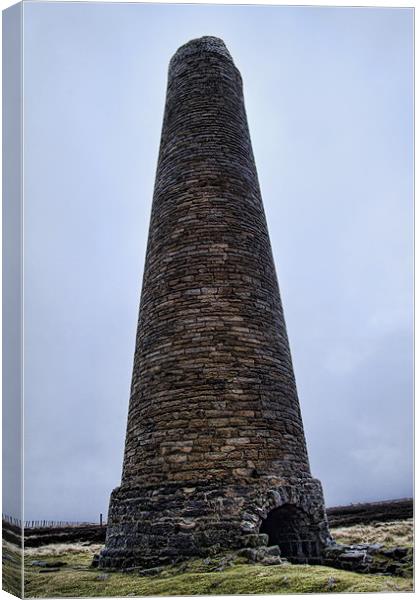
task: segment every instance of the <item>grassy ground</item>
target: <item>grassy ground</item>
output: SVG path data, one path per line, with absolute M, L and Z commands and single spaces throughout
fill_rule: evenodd
M 333 592 L 361 592 L 412 591 L 413 586 L 411 578 L 358 574 L 326 567 L 293 565 L 266 566 L 236 563 L 222 571 L 215 571 L 217 559 L 207 565 L 200 559 L 176 568 L 169 568 L 157 576 L 143 576 L 125 573 L 106 573 L 90 568 L 91 559 L 98 546 L 58 545 L 34 549 L 28 549 L 25 553 L 25 597 L 93 597 L 217 594 L 287 594 Z M 382 541 L 386 546 L 410 545 L 413 522 L 403 521 L 374 527 L 370 526 L 342 528 L 333 532 L 338 541 L 348 543 L 371 541 Z M 41 573 L 39 566 L 30 566 L 34 560 L 67 562 L 66 566 L 55 572 Z
M 337 542 L 345 544 L 364 543 L 379 543 L 390 546 L 406 546 L 411 547 L 413 544 L 413 519 L 389 522 L 387 523 L 379 523 L 372 525 L 354 525 L 350 527 L 344 527 L 336 528 L 332 530 L 333 535 Z
M 20 550 L 13 545 L 3 540 L 2 551 L 2 588 L 11 594 L 20 596 L 22 591 L 22 554 Z

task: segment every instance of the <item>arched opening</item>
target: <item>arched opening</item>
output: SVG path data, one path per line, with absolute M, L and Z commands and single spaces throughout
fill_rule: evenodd
M 269 545 L 278 545 L 282 556 L 288 559 L 292 562 L 308 562 L 308 559 L 320 557 L 320 552 L 319 535 L 311 520 L 309 515 L 295 505 L 289 504 L 285 504 L 272 510 L 262 522 L 260 528 L 260 533 L 268 534 L 269 538 Z

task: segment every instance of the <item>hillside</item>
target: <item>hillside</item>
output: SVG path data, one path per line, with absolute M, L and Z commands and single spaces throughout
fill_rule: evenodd
M 338 523 L 348 523 L 348 517 L 354 520 L 359 515 L 359 523 L 332 527 L 331 531 L 338 544 L 380 544 L 381 552 L 376 559 L 381 561 L 381 568 L 388 575 L 358 573 L 325 566 L 311 565 L 294 565 L 286 562 L 276 565 L 267 565 L 249 562 L 244 558 L 229 554 L 209 559 L 194 560 L 175 566 L 144 572 L 119 573 L 103 572 L 91 567 L 92 560 L 103 544 L 102 538 L 105 528 L 90 527 L 91 539 L 87 533 L 87 528 L 68 528 L 60 532 L 54 531 L 49 537 L 46 531 L 31 531 L 32 540 L 25 550 L 25 595 L 29 597 L 86 597 L 220 594 L 261 594 L 270 593 L 283 594 L 337 592 L 413 591 L 412 570 L 413 522 L 411 518 L 389 520 L 395 514 L 406 515 L 410 510 L 409 501 L 403 500 L 397 509 L 398 502 L 388 503 L 375 503 L 377 513 L 372 506 L 361 505 L 333 508 L 333 515 Z M 3 585 L 5 590 L 13 592 L 18 586 L 18 559 L 15 546 L 9 541 L 3 541 Z M 405 553 L 405 558 L 394 560 Z
M 411 565 L 407 564 L 403 571 L 404 577 L 385 575 L 356 573 L 323 566 L 295 565 L 287 563 L 274 566 L 247 563 L 245 559 L 232 556 L 226 556 L 192 561 L 154 573 L 143 574 L 133 573 L 104 573 L 90 567 L 93 556 L 99 549 L 99 545 L 72 544 L 68 545 L 53 544 L 45 547 L 27 549 L 25 560 L 25 594 L 30 597 L 83 597 L 218 594 L 262 594 L 269 593 L 286 594 L 332 592 L 366 592 L 411 591 L 413 587 Z M 412 520 L 404 520 L 380 525 L 376 527 L 360 525 L 332 530 L 338 542 L 356 543 L 380 539 L 385 548 L 399 546 L 412 546 Z

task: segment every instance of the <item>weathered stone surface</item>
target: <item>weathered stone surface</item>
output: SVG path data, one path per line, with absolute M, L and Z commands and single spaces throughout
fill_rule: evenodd
M 247 547 L 247 548 L 240 549 L 237 553 L 239 557 L 243 557 L 247 559 L 252 562 L 256 562 L 257 558 L 257 550 L 254 548 Z
M 244 536 L 243 540 L 245 545 L 246 543 L 246 547 L 254 548 L 267 545 L 269 540 L 268 535 L 264 534 L 251 534 Z
M 278 546 L 264 547 L 248 547 L 242 548 L 236 552 L 238 557 L 245 558 L 250 562 L 253 563 L 257 562 L 266 565 L 278 565 L 287 563 L 287 560 L 283 559 L 280 555 L 280 550 Z
M 365 544 L 347 545 L 331 543 L 324 548 L 321 562 L 326 565 L 338 568 L 367 573 L 397 574 L 403 576 L 411 574 L 412 570 L 412 549 L 405 547 L 383 548 L 381 544 Z
M 275 557 L 280 556 L 280 550 L 278 546 L 271 546 L 267 548 L 266 549 L 266 555 L 269 556 L 273 556 Z
M 287 334 L 244 106 L 241 76 L 222 40 L 206 36 L 182 46 L 171 60 L 141 299 L 121 485 L 111 495 L 106 544 L 99 558 L 100 566 L 111 568 L 151 567 L 192 556 L 214 555 L 224 549 L 278 544 L 284 554 L 300 560 L 319 555 L 329 537 L 320 482 L 311 477 Z M 289 524 L 284 538 L 281 533 L 285 515 Z
M 264 565 L 271 566 L 284 564 L 287 561 L 283 561 L 279 556 L 265 556 L 260 562 Z

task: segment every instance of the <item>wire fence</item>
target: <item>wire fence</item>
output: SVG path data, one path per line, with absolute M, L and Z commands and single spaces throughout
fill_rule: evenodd
M 46 528 L 61 528 L 76 527 L 99 526 L 105 526 L 106 524 L 101 513 L 99 522 L 77 521 L 65 521 L 43 520 L 27 520 L 23 521 L 10 515 L 2 514 L 2 521 L 6 523 L 20 528 L 24 527 L 25 529 Z

